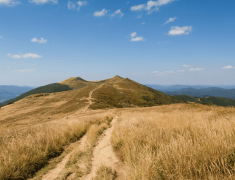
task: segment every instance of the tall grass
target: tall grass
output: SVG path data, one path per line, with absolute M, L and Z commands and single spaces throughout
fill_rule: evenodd
M 114 131 L 112 138 L 113 147 L 118 153 L 120 157 L 125 163 L 125 172 L 128 180 L 182 179 L 232 179 L 234 175 L 235 153 L 235 108 L 222 108 L 211 106 L 211 107 L 200 105 L 181 105 L 172 105 L 146 109 L 132 110 L 123 112 L 119 119 L 119 122 Z
M 54 157 L 60 154 L 63 150 L 66 145 L 77 140 L 86 133 L 87 129 L 92 125 L 96 124 L 100 124 L 108 119 L 112 118 L 112 114 L 105 114 L 88 116 L 84 117 L 79 117 L 78 119 L 68 120 L 61 120 L 53 121 L 43 124 L 39 124 L 34 126 L 30 126 L 22 128 L 6 130 L 0 132 L 0 179 L 7 180 L 20 179 L 25 179 L 31 176 L 48 162 L 50 158 Z

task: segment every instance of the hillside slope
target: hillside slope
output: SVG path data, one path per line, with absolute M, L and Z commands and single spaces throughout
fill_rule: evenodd
M 4 102 L 0 104 L 0 108 L 2 106 L 8 105 L 6 104 L 11 104 L 24 98 L 31 95 L 35 94 L 46 93 L 50 93 L 66 91 L 71 90 L 71 88 L 69 86 L 60 84 L 61 83 L 55 83 L 51 84 L 39 87 L 31 90 L 23 94 L 20 94 L 22 95 L 16 97 L 16 98 L 5 101 Z
M 189 102 L 193 102 L 203 104 L 210 105 L 215 104 L 213 105 L 228 107 L 235 106 L 235 100 L 233 99 L 226 98 L 222 97 L 210 97 L 212 96 L 202 98 L 187 96 L 189 95 L 176 95 L 174 96 L 185 101 Z
M 165 94 L 172 95 L 186 95 L 196 97 L 206 97 L 210 96 L 219 97 L 223 97 L 233 99 L 235 99 L 235 89 L 226 89 L 214 87 L 211 87 L 207 88 L 198 89 L 192 88 L 185 88 L 173 91 L 161 91 L 165 93 Z

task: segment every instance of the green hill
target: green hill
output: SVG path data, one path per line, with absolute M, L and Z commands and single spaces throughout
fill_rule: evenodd
M 187 96 L 189 95 L 176 95 L 173 97 L 176 97 L 182 100 L 189 102 L 193 102 L 202 104 L 211 105 L 223 106 L 226 107 L 235 106 L 235 100 L 233 99 L 226 98 L 222 97 L 213 97 L 211 96 L 202 98 Z
M 54 83 L 52 84 L 51 84 L 39 87 L 29 91 L 13 99 L 8 100 L 0 104 L 0 107 L 10 104 L 11 104 L 24 98 L 31 95 L 35 94 L 48 93 L 52 93 L 66 91 L 71 90 L 71 88 L 67 85 L 63 85 L 59 83 Z
M 64 91 L 85 89 L 90 88 L 96 89 L 92 95 L 93 103 L 90 107 L 92 109 L 116 108 L 133 107 L 147 107 L 159 105 L 163 105 L 177 103 L 184 103 L 185 101 L 175 97 L 167 95 L 161 92 L 145 86 L 131 80 L 127 78 L 126 79 L 119 76 L 115 76 L 115 77 L 108 79 L 100 81 L 87 81 L 79 77 L 75 78 L 70 78 L 66 80 L 59 83 L 50 84 L 45 86 L 39 87 L 23 94 L 13 99 L 4 102 L 0 106 L 2 106 L 13 103 L 33 94 L 52 93 Z

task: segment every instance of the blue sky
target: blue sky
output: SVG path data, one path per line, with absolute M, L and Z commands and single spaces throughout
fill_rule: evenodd
M 234 85 L 235 69 L 235 21 L 234 0 L 128 0 L 81 0 L 77 1 L 57 0 L 0 0 L 0 85 L 19 85 L 38 86 L 61 81 L 70 77 L 75 77 L 79 76 L 87 80 L 98 80 L 110 78 L 116 75 L 129 78 L 143 84 L 154 84 L 167 85 L 171 84 L 208 85 L 222 84 Z

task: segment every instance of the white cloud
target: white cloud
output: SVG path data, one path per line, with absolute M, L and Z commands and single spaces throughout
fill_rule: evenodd
M 100 11 L 93 12 L 95 13 L 93 14 L 95 17 L 99 17 L 104 16 L 106 15 L 107 11 L 106 9 L 103 9 Z
M 10 66 L 7 66 L 7 68 L 10 68 Z
M 185 70 L 177 70 L 177 72 L 185 72 Z
M 43 38 L 40 39 L 34 38 L 30 40 L 33 42 L 44 43 L 48 42 L 47 41 L 47 40 Z
M 140 23 L 143 25 L 146 23 L 144 22 Z
M 42 56 L 35 54 L 31 53 L 27 53 L 25 54 L 13 55 L 9 54 L 6 56 L 10 56 L 8 57 L 18 59 L 25 58 L 41 58 Z
M 176 19 L 178 18 L 176 17 L 172 18 L 168 18 L 170 19 L 163 24 L 166 24 L 172 22 Z
M 132 38 L 133 37 L 134 37 L 138 34 L 135 32 L 133 32 L 130 34 Z
M 200 71 L 204 70 L 204 68 L 191 68 L 187 71 Z
M 3 38 L 3 36 L 0 36 L 0 38 Z
M 192 65 L 183 65 L 183 67 L 192 67 Z
M 3 5 L 9 6 L 13 6 L 17 5 L 21 3 L 19 0 L 0 0 L 0 6 Z
M 125 14 L 121 12 L 121 9 L 119 9 L 115 11 L 111 16 L 113 17 L 118 16 L 120 18 L 122 18 L 124 15 Z
M 156 71 L 152 72 L 153 74 L 160 75 L 173 74 L 176 72 L 172 71 L 165 71 L 161 72 L 159 71 Z
M 192 26 L 185 26 L 181 27 L 177 26 L 173 26 L 172 28 L 171 26 L 171 29 L 168 34 L 169 35 L 173 36 L 178 35 L 184 35 L 182 34 L 186 35 L 189 34 L 192 30 Z
M 235 69 L 235 67 L 234 67 L 230 65 L 224 67 L 221 69 Z
M 41 4 L 49 3 L 50 2 L 56 4 L 58 4 L 58 0 L 29 0 L 30 3 Z
M 130 35 L 131 37 L 131 41 L 135 42 L 138 41 L 144 41 L 146 40 L 142 37 L 136 37 L 137 33 L 136 32 L 132 32 Z
M 139 41 L 144 41 L 146 40 L 142 37 L 135 37 L 130 40 L 134 42 Z
M 131 11 L 140 11 L 144 9 L 145 8 L 145 4 L 140 4 L 142 5 L 136 5 L 131 7 Z
M 131 11 L 140 11 L 144 10 L 148 11 L 148 14 L 150 14 L 154 11 L 158 11 L 160 6 L 165 5 L 174 1 L 176 0 L 159 0 L 155 1 L 151 0 L 146 3 L 148 4 L 144 4 L 136 5 L 131 7 Z
M 140 19 L 142 16 L 142 14 L 141 14 L 136 17 L 136 18 Z
M 24 69 L 20 70 L 16 70 L 14 71 L 20 73 L 27 72 L 32 72 L 36 70 L 37 69 Z
M 85 0 L 84 1 L 80 1 L 74 2 L 68 1 L 68 9 L 73 9 L 77 8 L 78 10 L 79 11 L 82 6 L 85 6 L 89 3 Z

